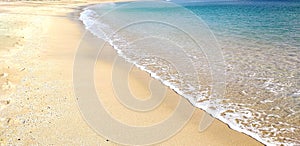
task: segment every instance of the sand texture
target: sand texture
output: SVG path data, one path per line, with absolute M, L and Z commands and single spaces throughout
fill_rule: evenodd
M 73 65 L 74 59 L 78 46 L 82 41 L 86 44 L 87 52 L 95 46 L 97 38 L 88 33 L 90 39 L 82 40 L 83 34 L 87 33 L 82 24 L 78 19 L 78 15 L 82 7 L 96 2 L 83 1 L 47 2 L 35 1 L 37 2 L 0 2 L 0 107 L 0 145 L 118 145 L 110 140 L 97 134 L 84 120 L 79 110 L 73 88 Z M 148 113 L 137 113 L 123 107 L 115 97 L 111 82 L 111 75 L 114 59 L 119 57 L 111 46 L 105 46 L 101 58 L 97 62 L 95 66 L 95 71 L 96 89 L 107 110 L 116 118 L 125 123 L 132 125 L 139 125 L 146 126 L 160 121 L 172 113 L 178 102 L 182 97 L 175 93 L 173 90 L 167 89 L 166 98 L 158 108 Z M 246 135 L 232 130 L 225 124 L 217 120 L 204 132 L 198 132 L 199 123 L 204 113 L 201 109 L 196 109 L 191 119 L 181 131 L 171 138 L 159 144 L 160 145 L 261 145 L 262 144 Z M 143 99 L 149 96 L 148 82 L 153 80 L 148 74 L 133 67 L 129 75 L 129 85 L 135 96 Z M 121 62 L 118 67 L 118 71 L 122 72 L 122 66 L 131 65 L 120 58 Z

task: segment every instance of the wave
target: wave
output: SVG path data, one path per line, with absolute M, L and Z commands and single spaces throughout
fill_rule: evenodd
M 197 83 L 193 77 L 194 73 L 192 68 L 189 74 L 174 73 L 173 71 L 174 67 L 163 60 L 160 59 L 164 57 L 149 57 L 146 54 L 150 52 L 158 56 L 162 52 L 155 53 L 157 45 L 151 42 L 158 41 L 145 37 L 150 33 L 154 33 L 146 29 L 150 26 L 142 23 L 141 26 L 130 26 L 129 31 L 123 31 L 115 32 L 114 24 L 109 21 L 117 21 L 114 23 L 118 23 L 117 19 L 110 20 L 107 18 L 102 17 L 104 12 L 116 7 L 116 3 L 109 3 L 107 4 L 100 4 L 85 8 L 81 14 L 79 19 L 83 22 L 87 30 L 97 37 L 106 41 L 115 49 L 116 49 L 119 55 L 129 62 L 132 63 L 140 69 L 149 73 L 154 78 L 160 81 L 165 85 L 172 89 L 182 96 L 189 100 L 195 107 L 202 109 L 209 113 L 214 117 L 222 121 L 227 124 L 233 129 L 237 131 L 242 132 L 250 136 L 267 145 L 296 145 L 299 141 L 296 139 L 292 139 L 279 137 L 275 134 L 280 133 L 280 129 L 283 131 L 295 132 L 295 128 L 287 123 L 280 122 L 276 124 L 271 124 L 267 126 L 259 121 L 259 118 L 271 119 L 275 117 L 281 117 L 281 115 L 267 113 L 251 108 L 251 103 L 237 102 L 233 99 L 215 98 L 209 95 L 211 89 L 211 85 L 207 83 L 211 78 L 208 73 L 209 67 L 207 60 L 201 59 L 204 55 L 203 52 L 195 54 L 184 52 L 188 55 L 180 57 L 187 58 L 189 60 L 185 60 L 177 56 L 177 59 L 182 62 L 186 61 L 191 62 L 202 63 L 200 67 L 195 69 L 204 70 L 201 77 L 197 76 Z M 256 80 L 263 81 L 262 85 L 267 90 L 275 93 L 280 85 L 281 84 L 275 82 L 274 79 L 266 79 L 262 78 Z M 168 32 L 168 33 L 176 31 L 169 28 L 164 29 L 162 25 L 158 24 L 154 24 L 160 27 L 163 32 Z M 144 27 L 146 32 L 136 32 L 137 27 Z M 136 40 L 143 39 L 143 42 L 136 41 L 133 43 L 126 38 L 129 37 L 134 37 L 130 39 Z M 173 58 L 168 51 L 162 53 L 165 57 Z M 249 91 L 243 90 L 239 94 L 239 96 L 247 95 Z M 271 99 L 266 99 L 261 102 L 267 103 L 271 103 L 275 101 Z M 174 33 L 173 36 L 185 38 L 184 36 Z M 146 46 L 153 49 L 148 50 L 142 46 Z M 230 68 L 230 64 L 227 64 L 226 69 Z M 130 35 L 131 32 L 136 33 L 135 35 Z M 164 40 L 167 45 L 171 45 L 165 40 Z M 138 11 L 134 11 L 131 13 L 138 13 Z M 122 16 L 114 16 L 117 18 Z M 122 11 L 129 11 L 123 9 Z M 178 40 L 180 45 L 180 40 Z

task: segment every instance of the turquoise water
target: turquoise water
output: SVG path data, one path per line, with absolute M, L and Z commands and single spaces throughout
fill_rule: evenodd
M 299 20 L 300 16 L 300 2 L 263 2 L 259 1 L 255 2 L 249 2 L 238 2 L 216 3 L 195 3 L 191 6 L 186 6 L 186 8 L 190 9 L 204 20 L 214 32 L 218 36 L 232 36 L 238 38 L 243 38 L 243 39 L 264 41 L 273 45 L 283 45 L 293 47 L 299 47 L 299 36 L 300 24 Z
M 80 18 L 88 30 L 100 38 L 105 40 L 115 48 L 122 57 L 146 71 L 187 99 L 195 106 L 204 110 L 226 123 L 232 128 L 238 131 L 243 132 L 266 144 L 300 145 L 300 24 L 300 2 L 292 1 L 251 1 L 229 2 L 183 2 L 177 1 L 177 4 L 166 2 L 145 2 L 100 4 L 86 8 L 81 14 Z M 215 91 L 217 87 L 221 87 L 217 95 Z

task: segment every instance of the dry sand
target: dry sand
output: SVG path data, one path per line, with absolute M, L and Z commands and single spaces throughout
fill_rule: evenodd
M 74 2 L 0 2 L 0 88 L 0 145 L 116 145 L 114 142 L 105 140 L 106 138 L 100 136 L 91 128 L 87 124 L 83 119 L 80 113 L 73 90 L 72 79 L 72 73 L 74 57 L 78 46 L 85 31 L 83 26 L 78 19 L 78 12 L 81 12 L 79 7 L 96 2 L 76 1 Z M 182 98 L 173 91 L 168 89 L 166 97 L 160 107 L 148 113 L 136 113 L 125 108 L 116 100 L 111 83 L 111 74 L 114 58 L 117 57 L 116 53 L 111 47 L 105 46 L 102 59 L 98 61 L 95 67 L 96 71 L 96 85 L 98 93 L 102 99 L 109 112 L 116 118 L 125 123 L 132 125 L 149 125 L 160 121 L 172 113 L 178 101 Z M 171 138 L 159 145 L 262 145 L 248 136 L 230 129 L 227 125 L 217 120 L 204 132 L 198 132 L 199 121 L 204 113 L 202 110 L 197 109 L 188 123 L 181 131 Z M 135 96 L 142 98 L 146 98 L 150 93 L 148 90 L 148 82 L 153 79 L 146 73 L 133 67 L 129 75 L 129 84 Z M 87 50 L 94 47 L 92 41 L 87 43 Z M 129 65 L 123 59 L 122 65 Z M 91 36 L 91 40 L 96 39 Z

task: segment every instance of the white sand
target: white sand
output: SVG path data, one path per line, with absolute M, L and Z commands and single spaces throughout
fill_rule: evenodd
M 70 14 L 75 11 L 79 12 L 78 7 L 89 3 L 82 1 L 74 2 L 4 2 L 0 3 L 0 8 L 4 10 L 0 14 L 0 55 L 0 145 L 103 145 L 116 145 L 115 143 L 100 136 L 91 128 L 87 124 L 83 119 L 80 113 L 73 90 L 72 79 L 72 73 L 74 57 L 82 36 L 85 30 L 82 25 L 77 19 L 76 13 Z M 96 72 L 100 72 L 101 76 L 96 76 L 97 84 L 96 84 L 100 97 L 107 97 L 102 99 L 114 117 L 126 123 L 136 125 L 147 125 L 158 122 L 171 113 L 178 101 L 181 97 L 171 90 L 167 91 L 167 97 L 159 108 L 149 113 L 143 114 L 134 112 L 122 107 L 115 98 L 111 85 L 111 69 L 113 60 L 109 58 L 104 61 L 99 61 L 96 66 Z M 164 142 L 160 145 L 262 145 L 250 137 L 232 130 L 223 123 L 217 120 L 205 131 L 201 133 L 198 130 L 199 122 L 204 112 L 197 109 L 193 116 L 186 126 L 175 136 Z M 135 90 L 133 94 L 141 98 L 147 97 L 150 93 L 147 89 L 148 80 L 154 80 L 146 73 L 134 68 L 130 75 L 129 81 L 130 87 Z M 105 47 L 105 51 L 112 57 L 116 55 L 115 51 L 109 47 Z M 86 47 L 93 47 L 91 41 L 91 46 Z

